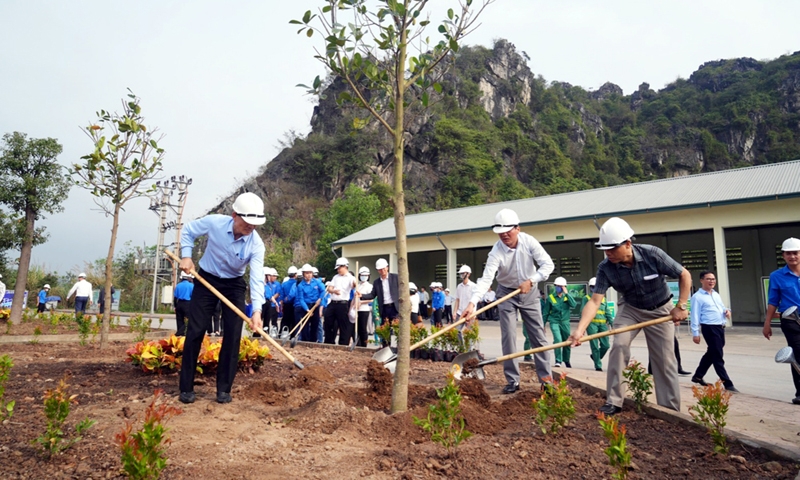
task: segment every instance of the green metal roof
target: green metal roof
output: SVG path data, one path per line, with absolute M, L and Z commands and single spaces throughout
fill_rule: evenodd
M 406 217 L 407 237 L 410 238 L 489 230 L 494 222 L 495 215 L 500 209 L 510 208 L 519 215 L 521 225 L 532 225 L 694 208 L 780 199 L 800 196 L 800 160 L 678 177 L 561 194 L 410 215 Z M 382 241 L 395 239 L 393 217 L 334 242 L 334 246 Z

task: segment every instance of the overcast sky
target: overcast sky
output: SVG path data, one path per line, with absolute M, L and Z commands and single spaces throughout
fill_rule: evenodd
M 139 96 L 147 122 L 164 132 L 165 176 L 184 174 L 192 178 L 185 220 L 201 215 L 276 155 L 279 139 L 289 130 L 307 133 L 314 102 L 295 86 L 325 72 L 311 56 L 319 40 L 296 35 L 288 21 L 322 4 L 322 0 L 213 2 L 209 1 L 53 1 L 1 0 L 0 5 L 0 134 L 19 131 L 35 138 L 54 137 L 65 147 L 59 162 L 69 165 L 91 150 L 91 142 L 81 131 L 100 109 L 120 111 L 120 101 L 129 87 Z M 525 0 L 498 0 L 483 14 L 482 25 L 465 43 L 490 46 L 493 39 L 506 38 L 530 56 L 530 70 L 550 81 L 558 80 L 594 90 L 608 80 L 620 85 L 628 95 L 643 81 L 658 89 L 679 77 L 687 78 L 702 62 L 723 58 L 750 57 L 763 60 L 800 50 L 797 20 L 800 16 L 800 1 L 749 1 L 738 0 L 646 2 L 635 1 Z M 33 249 L 33 263 L 52 271 L 78 273 L 86 262 L 106 257 L 112 221 L 97 211 L 88 192 L 74 187 L 64 205 L 66 211 L 41 221 L 50 235 L 50 241 Z M 129 240 L 135 245 L 156 244 L 158 217 L 148 210 L 147 198 L 130 202 L 122 215 L 117 251 Z M 455 4 L 455 0 L 435 0 L 436 8 Z

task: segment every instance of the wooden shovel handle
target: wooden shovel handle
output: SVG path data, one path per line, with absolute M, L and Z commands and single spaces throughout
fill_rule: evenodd
M 220 292 L 203 278 L 192 268 L 189 272 L 227 306 L 255 331 L 268 341 L 271 345 L 289 360 L 300 369 L 304 369 L 303 365 L 277 343 L 274 339 L 264 332 L 262 328 L 255 326 L 250 318 L 248 317 Z M 165 249 L 165 253 L 179 264 L 181 259 L 169 250 Z
M 315 310 L 318 307 L 321 300 L 321 296 L 314 304 L 306 313 L 301 320 L 294 328 L 290 333 L 290 335 L 297 329 L 302 326 L 304 326 Z
M 600 338 L 639 329 L 673 320 L 672 316 L 665 316 L 659 318 L 619 328 L 606 331 L 591 335 L 585 336 L 579 339 L 581 343 Z M 535 348 L 498 357 L 494 359 L 489 359 L 479 363 L 480 366 L 496 363 L 523 356 L 542 352 L 558 348 L 570 346 L 573 342 L 568 340 L 554 344 Z
M 472 313 L 469 317 L 465 317 L 421 340 L 410 347 L 410 352 L 421 346 L 442 335 L 448 331 L 476 317 L 480 314 L 502 303 L 520 293 L 520 289 L 516 289 L 516 290 Z

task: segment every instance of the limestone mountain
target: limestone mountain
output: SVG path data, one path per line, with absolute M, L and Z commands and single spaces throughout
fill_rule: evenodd
M 529 70 L 526 56 L 506 40 L 497 40 L 493 47 L 462 47 L 443 83 L 443 93 L 433 100 L 435 106 L 415 117 L 407 135 L 404 177 L 408 213 L 494 202 L 800 158 L 800 51 L 768 62 L 745 58 L 706 62 L 686 79 L 679 79 L 656 92 L 645 82 L 629 95 L 610 82 L 593 91 L 561 82 L 549 82 Z M 261 232 L 271 253 L 268 263 L 285 268 L 290 262 L 317 261 L 323 266 L 332 259 L 329 242 L 389 216 L 387 185 L 391 179 L 391 141 L 359 109 L 338 107 L 336 98 L 346 87 L 334 78 L 314 111 L 309 135 L 288 137 L 285 147 L 259 175 L 249 180 L 215 211 L 229 206 L 239 191 L 254 191 L 266 199 L 268 220 Z

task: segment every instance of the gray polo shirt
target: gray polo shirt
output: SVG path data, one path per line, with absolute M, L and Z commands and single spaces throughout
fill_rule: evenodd
M 670 299 L 670 291 L 666 281 L 666 277 L 678 278 L 683 271 L 683 267 L 658 247 L 647 245 L 632 245 L 634 260 L 633 267 L 628 267 L 620 263 L 615 265 L 606 258 L 599 264 L 596 279 L 595 293 L 605 294 L 608 288 L 612 287 L 618 291 L 627 303 L 637 308 L 649 310 L 656 308 Z

